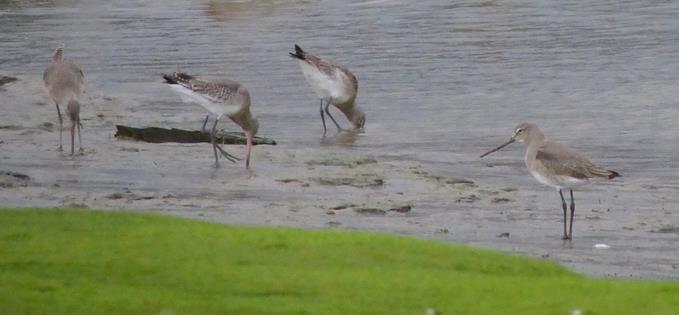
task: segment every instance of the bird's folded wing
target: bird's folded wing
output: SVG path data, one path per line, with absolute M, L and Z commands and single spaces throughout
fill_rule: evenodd
M 594 177 L 607 177 L 611 172 L 590 161 L 585 157 L 577 152 L 555 142 L 545 142 L 538 150 L 536 157 L 537 161 L 557 175 L 564 176 L 568 176 L 581 179 L 586 179 Z

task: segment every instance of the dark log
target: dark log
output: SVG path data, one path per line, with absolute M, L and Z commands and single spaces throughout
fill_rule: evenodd
M 5 84 L 13 82 L 18 80 L 17 78 L 8 76 L 0 75 L 0 86 L 5 85 Z
M 128 139 L 153 143 L 163 143 L 167 142 L 186 143 L 190 143 L 211 142 L 210 135 L 211 134 L 196 130 L 184 130 L 174 128 L 170 129 L 155 127 L 137 128 L 120 125 L 116 125 L 117 130 L 115 137 L 121 139 Z M 246 135 L 242 132 L 229 132 L 221 130 L 217 132 L 217 142 L 221 144 L 246 144 Z M 276 145 L 275 140 L 267 138 L 255 136 L 253 140 L 254 145 L 266 144 L 271 145 Z

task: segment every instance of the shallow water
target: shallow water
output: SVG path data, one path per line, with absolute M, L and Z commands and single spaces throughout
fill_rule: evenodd
M 678 77 L 679 67 L 679 3 L 670 1 L 595 1 L 564 3 L 557 1 L 351 1 L 0 1 L 0 57 L 3 73 L 20 77 L 24 83 L 4 86 L 1 125 L 18 125 L 29 130 L 45 122 L 57 123 L 53 108 L 40 89 L 40 78 L 56 44 L 65 43 L 67 58 L 80 63 L 86 75 L 88 100 L 84 104 L 84 142 L 97 148 L 75 161 L 45 149 L 55 147 L 56 131 L 35 135 L 25 131 L 0 130 L 4 153 L 1 168 L 24 171 L 44 185 L 58 183 L 66 196 L 4 197 L 5 204 L 62 205 L 73 194 L 86 204 L 98 205 L 77 191 L 103 192 L 129 187 L 143 191 L 240 201 L 221 205 L 224 213 L 232 208 L 287 199 L 306 205 L 332 200 L 370 199 L 376 196 L 348 189 L 324 189 L 321 195 L 285 190 L 262 182 L 260 187 L 229 165 L 217 171 L 210 168 L 211 151 L 205 146 L 160 145 L 158 150 L 130 144 L 142 150 L 134 154 L 118 149 L 122 144 L 112 138 L 114 124 L 199 128 L 204 114 L 198 106 L 185 105 L 161 83 L 160 73 L 179 70 L 197 74 L 229 76 L 243 83 L 253 95 L 253 110 L 260 120 L 260 135 L 274 137 L 281 145 L 255 151 L 255 172 L 285 176 L 305 157 L 336 153 L 372 156 L 402 168 L 413 163 L 433 174 L 469 178 L 478 183 L 519 188 L 515 202 L 508 205 L 483 204 L 467 206 L 476 223 L 466 229 L 458 217 L 435 216 L 459 205 L 442 199 L 412 196 L 423 216 L 469 233 L 445 235 L 399 227 L 398 219 L 388 218 L 385 224 L 347 218 L 344 226 L 429 236 L 539 255 L 556 250 L 555 259 L 590 274 L 674 279 L 679 260 L 666 252 L 676 250 L 677 234 L 651 233 L 663 226 L 679 226 L 679 141 Z M 610 209 L 592 222 L 578 216 L 584 241 L 570 251 L 555 243 L 534 238 L 558 238 L 560 232 L 558 195 L 530 178 L 522 163 L 522 147 L 517 144 L 482 160 L 478 155 L 508 139 L 514 126 L 523 121 L 535 122 L 551 137 L 580 150 L 593 159 L 623 174 L 622 180 L 587 188 L 575 195 L 585 217 L 595 210 Z M 359 102 L 368 116 L 365 134 L 323 138 L 316 98 L 288 53 L 295 43 L 316 54 L 348 66 L 359 77 Z M 546 218 L 540 234 L 530 237 L 534 222 L 528 218 L 519 225 L 484 219 L 485 210 L 508 211 L 504 209 L 538 209 Z M 606 265 L 588 258 L 591 242 L 616 242 L 621 251 L 601 259 L 623 266 L 614 275 Z M 216 220 L 258 224 L 305 225 L 305 221 L 282 222 L 259 217 L 244 219 L 221 217 Z M 374 194 L 417 191 L 408 181 L 386 180 L 390 186 Z M 527 236 L 516 244 L 496 239 L 494 229 Z M 177 211 L 194 207 L 180 201 L 167 205 Z M 159 207 L 132 203 L 120 207 Z M 39 150 L 26 149 L 30 144 L 43 146 Z M 475 229 L 490 229 L 480 237 Z M 220 182 L 222 186 L 206 185 L 206 181 Z M 287 161 L 281 155 L 299 154 Z M 339 123 L 348 125 L 338 112 Z

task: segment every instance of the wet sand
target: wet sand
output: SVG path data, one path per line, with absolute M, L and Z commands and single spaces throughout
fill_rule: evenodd
M 309 1 L 212 0 L 198 1 L 10 1 L 0 3 L 0 49 L 2 53 L 0 74 L 20 79 L 0 85 L 0 206 L 85 207 L 94 209 L 154 211 L 224 223 L 376 231 L 468 244 L 550 259 L 593 277 L 679 279 L 679 171 L 679 103 L 678 1 L 633 1 L 613 5 L 608 1 L 568 2 L 474 1 Z M 115 125 L 199 129 L 205 112 L 196 105 L 186 105 L 161 82 L 161 73 L 177 70 L 236 79 L 251 91 L 253 111 L 260 121 L 260 135 L 276 139 L 279 146 L 257 146 L 253 153 L 253 174 L 246 173 L 242 164 L 215 169 L 209 144 L 145 144 L 114 139 Z M 518 143 L 481 160 L 477 156 L 507 140 L 513 127 L 524 120 L 538 124 L 546 135 L 581 152 L 605 166 L 623 174 L 621 178 L 577 190 L 574 242 L 562 242 L 559 194 L 532 179 L 522 162 L 523 148 Z M 322 136 L 317 99 L 288 53 L 296 42 L 310 52 L 348 66 L 359 79 L 358 102 L 368 116 L 365 133 Z M 88 89 L 82 100 L 84 154 L 72 158 L 57 151 L 57 113 L 42 89 L 42 74 L 55 46 L 65 43 L 65 57 L 78 63 L 84 70 Z M 243 156 L 243 146 L 228 146 L 234 154 Z M 234 125 L 225 121 L 220 127 L 237 130 Z M 608 244 L 610 249 L 594 249 L 595 244 Z M 345 126 L 347 121 L 338 113 L 335 117 Z
M 242 165 L 223 161 L 221 169 L 214 168 L 210 144 L 152 144 L 114 139 L 115 124 L 140 124 L 139 114 L 125 109 L 125 100 L 116 96 L 88 92 L 83 99 L 83 133 L 84 153 L 72 157 L 56 150 L 58 138 L 56 112 L 42 91 L 39 76 L 18 76 L 19 80 L 0 87 L 3 99 L 0 109 L 4 116 L 0 124 L 0 204 L 6 207 L 86 208 L 112 210 L 150 211 L 229 224 L 377 231 L 473 245 L 550 259 L 590 276 L 659 279 L 679 279 L 676 243 L 679 236 L 679 215 L 676 209 L 679 186 L 645 184 L 633 178 L 593 185 L 575 193 L 577 205 L 573 242 L 561 241 L 561 213 L 556 192 L 531 180 L 515 150 L 496 159 L 468 160 L 469 167 L 487 174 L 479 177 L 445 171 L 439 164 L 407 159 L 403 156 L 369 154 L 351 146 L 373 136 L 369 129 L 363 134 L 344 133 L 323 138 L 318 120 L 318 144 L 303 148 L 280 141 L 278 146 L 257 145 L 253 152 L 253 172 L 247 172 Z M 147 115 L 147 125 L 178 126 L 198 129 L 203 115 L 198 107 L 182 115 L 162 116 Z M 226 146 L 227 151 L 243 156 L 244 146 Z M 492 178 L 498 169 L 515 174 L 508 178 Z M 594 244 L 606 243 L 610 249 L 595 249 Z M 275 139 L 276 135 L 262 134 Z

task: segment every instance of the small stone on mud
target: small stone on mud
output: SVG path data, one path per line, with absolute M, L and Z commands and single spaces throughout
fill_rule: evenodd
M 3 173 L 6 175 L 19 179 L 24 180 L 30 180 L 30 178 L 28 175 L 21 173 L 9 171 Z
M 326 211 L 326 214 L 329 215 L 334 215 L 336 214 L 335 211 L 331 210 Z
M 105 198 L 114 200 L 126 198 L 128 200 L 148 200 L 156 198 L 152 195 L 143 196 L 139 195 L 138 195 L 132 192 L 127 188 L 125 188 L 123 192 L 115 192 L 105 196 Z
M 446 184 L 451 184 L 455 185 L 456 184 L 460 184 L 475 185 L 475 183 L 473 181 L 465 179 L 459 178 L 448 178 L 444 180 Z
M 286 178 L 282 179 L 277 179 L 274 181 L 286 184 L 289 183 L 302 183 L 302 181 L 298 179 L 290 178 Z
M 20 187 L 24 187 L 28 186 L 28 182 L 30 181 L 30 177 L 28 175 L 21 173 L 10 171 L 0 171 L 0 188 L 12 188 L 16 186 Z
M 89 206 L 85 204 L 81 203 L 71 203 L 66 207 L 71 208 L 84 209 L 89 208 Z
M 665 225 L 656 230 L 652 230 L 651 232 L 662 233 L 675 233 L 679 234 L 679 226 L 667 225 Z
M 393 208 L 389 209 L 389 211 L 397 212 L 402 213 L 407 213 L 411 211 L 412 207 L 411 205 L 404 205 L 402 206 L 397 206 Z
M 45 131 L 52 131 L 54 128 L 55 127 L 53 123 L 49 122 L 45 122 L 41 124 L 40 124 L 38 128 Z
M 368 215 L 385 215 L 386 213 L 386 211 L 382 209 L 374 208 L 358 208 L 354 209 L 354 211 L 359 214 Z
M 370 158 L 347 158 L 331 157 L 331 158 L 312 160 L 307 161 L 306 164 L 310 166 L 337 166 L 353 168 L 364 165 L 371 164 L 375 164 L 378 162 L 374 159 Z
M 275 181 L 280 183 L 287 184 L 292 183 L 296 183 L 300 185 L 300 187 L 308 187 L 311 185 L 308 183 L 306 183 L 301 180 L 292 178 L 285 178 L 283 179 L 276 179 Z
M 354 207 L 357 205 L 350 203 L 344 203 L 342 204 L 341 204 L 331 208 L 329 209 L 336 210 L 341 210 Z
M 119 150 L 121 151 L 128 152 L 137 152 L 141 151 L 137 148 L 123 147 Z
M 498 238 L 508 238 L 510 237 L 510 233 L 508 232 L 503 232 L 496 236 Z
M 111 194 L 110 194 L 106 196 L 106 198 L 111 199 L 122 199 L 124 197 L 122 193 L 116 192 Z
M 331 227 L 336 226 L 342 225 L 340 224 L 342 223 L 335 221 L 329 221 L 325 224 Z
M 384 180 L 375 175 L 369 174 L 361 174 L 354 177 L 338 177 L 334 178 L 328 177 L 315 178 L 311 179 L 317 182 L 322 185 L 337 186 L 350 186 L 359 188 L 372 187 L 382 186 L 384 184 Z
M 472 203 L 481 199 L 477 196 L 473 194 L 470 194 L 472 195 L 462 197 L 457 199 L 456 198 L 456 202 L 461 203 Z
M 439 234 L 448 234 L 449 232 L 450 231 L 446 228 L 440 228 L 436 230 L 436 233 Z
M 513 200 L 508 198 L 498 197 L 492 199 L 492 203 L 505 203 L 512 202 Z

